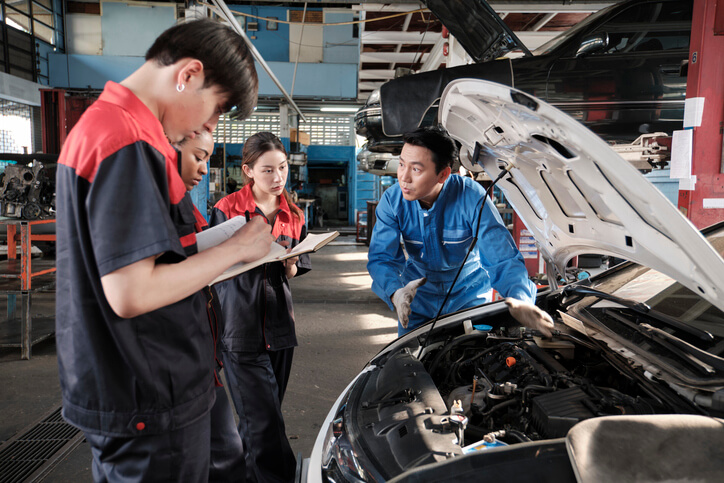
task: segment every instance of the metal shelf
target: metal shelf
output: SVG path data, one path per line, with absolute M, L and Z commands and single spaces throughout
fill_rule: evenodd
M 54 260 L 33 260 L 31 254 L 31 241 L 56 241 L 56 234 L 32 234 L 32 227 L 41 224 L 55 223 L 55 220 L 22 220 L 5 218 L 0 220 L 0 225 L 5 225 L 7 233 L 8 259 L 0 262 L 0 293 L 6 294 L 7 308 L 7 316 L 0 331 L 0 347 L 21 347 L 21 359 L 30 359 L 33 345 L 54 335 L 54 324 L 43 324 L 44 333 L 32 338 L 33 319 L 31 310 L 33 294 L 52 290 L 55 286 L 55 273 L 56 269 Z M 20 324 L 19 336 L 12 326 L 18 319 Z M 18 309 L 17 299 L 19 295 L 20 299 L 19 319 L 17 316 Z M 20 258 L 18 258 L 17 245 L 20 241 Z M 41 321 L 47 322 L 48 316 Z

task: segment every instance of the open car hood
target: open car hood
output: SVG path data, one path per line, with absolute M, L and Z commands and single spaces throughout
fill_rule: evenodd
M 532 55 L 529 51 L 485 0 L 425 0 L 426 5 L 452 34 L 476 63 L 487 62 L 503 55 L 517 48 L 522 49 L 526 55 Z
M 439 113 L 441 121 L 452 137 L 461 143 L 460 158 L 462 165 L 473 171 L 484 169 L 493 180 L 508 166 L 511 170 L 497 184 L 536 239 L 541 254 L 562 273 L 568 260 L 577 255 L 588 253 L 611 255 L 636 262 L 672 277 L 720 309 L 724 311 L 724 261 L 699 232 L 661 193 L 632 166 L 611 149 L 604 141 L 581 124 L 555 108 L 534 97 L 512 88 L 483 80 L 461 79 L 449 84 L 442 95 Z

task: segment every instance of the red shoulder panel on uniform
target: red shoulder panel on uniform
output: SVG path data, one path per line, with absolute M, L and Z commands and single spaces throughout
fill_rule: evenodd
M 185 192 L 185 188 L 176 168 L 176 152 L 165 137 L 161 124 L 149 109 L 128 89 L 116 83 L 108 82 L 98 100 L 89 107 L 71 131 L 61 152 L 59 162 L 73 168 L 78 176 L 92 182 L 102 161 L 121 149 L 137 142 L 145 142 L 159 152 L 165 159 L 171 202 L 178 203 Z

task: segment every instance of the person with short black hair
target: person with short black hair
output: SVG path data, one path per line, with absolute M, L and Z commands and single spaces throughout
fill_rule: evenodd
M 398 183 L 385 191 L 376 209 L 376 219 L 369 248 L 367 268 L 373 280 L 372 289 L 398 316 L 398 335 L 404 334 L 436 316 L 455 277 L 475 234 L 478 212 L 484 202 L 478 243 L 468 258 L 441 314 L 445 314 L 488 302 L 492 287 L 510 300 L 512 315 L 522 323 L 546 333 L 553 325 L 549 316 L 534 306 L 536 287 L 528 277 L 523 258 L 490 199 L 483 200 L 485 191 L 479 184 L 469 178 L 452 174 L 452 166 L 459 153 L 455 142 L 441 127 L 426 127 L 404 135 L 404 145 L 399 158 Z M 399 239 L 404 243 L 404 253 Z
M 63 145 L 57 169 L 57 266 L 56 339 L 64 419 L 84 431 L 93 456 L 94 481 L 205 481 L 209 480 L 210 410 L 215 401 L 214 346 L 203 289 L 229 266 L 241 261 L 253 261 L 268 253 L 272 239 L 268 225 L 253 219 L 223 243 L 198 254 L 193 206 L 177 167 L 177 151 L 169 144 L 213 130 L 221 114 L 233 108 L 239 117 L 249 116 L 255 104 L 258 83 L 252 57 L 241 38 L 226 26 L 208 19 L 175 25 L 159 37 L 149 51 L 146 62 L 121 83 L 108 82 L 98 100 L 81 117 Z

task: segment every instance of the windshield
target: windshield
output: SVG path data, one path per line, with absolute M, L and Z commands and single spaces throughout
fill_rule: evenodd
M 709 332 L 717 337 L 724 337 L 724 313 L 694 292 L 685 287 L 673 279 L 655 270 L 637 265 L 632 265 L 604 279 L 596 288 L 619 297 L 645 303 L 657 311 L 677 319 L 686 324 Z M 724 227 L 706 236 L 709 242 L 721 256 L 724 256 Z M 601 300 L 591 305 L 589 309 L 600 309 L 619 306 L 612 302 Z
M 587 17 L 581 22 L 566 31 L 560 35 L 552 39 L 540 46 L 532 52 L 534 56 L 548 54 L 560 45 L 576 35 L 583 29 L 587 29 L 588 25 L 596 21 L 600 17 L 608 13 L 615 5 L 598 11 Z

